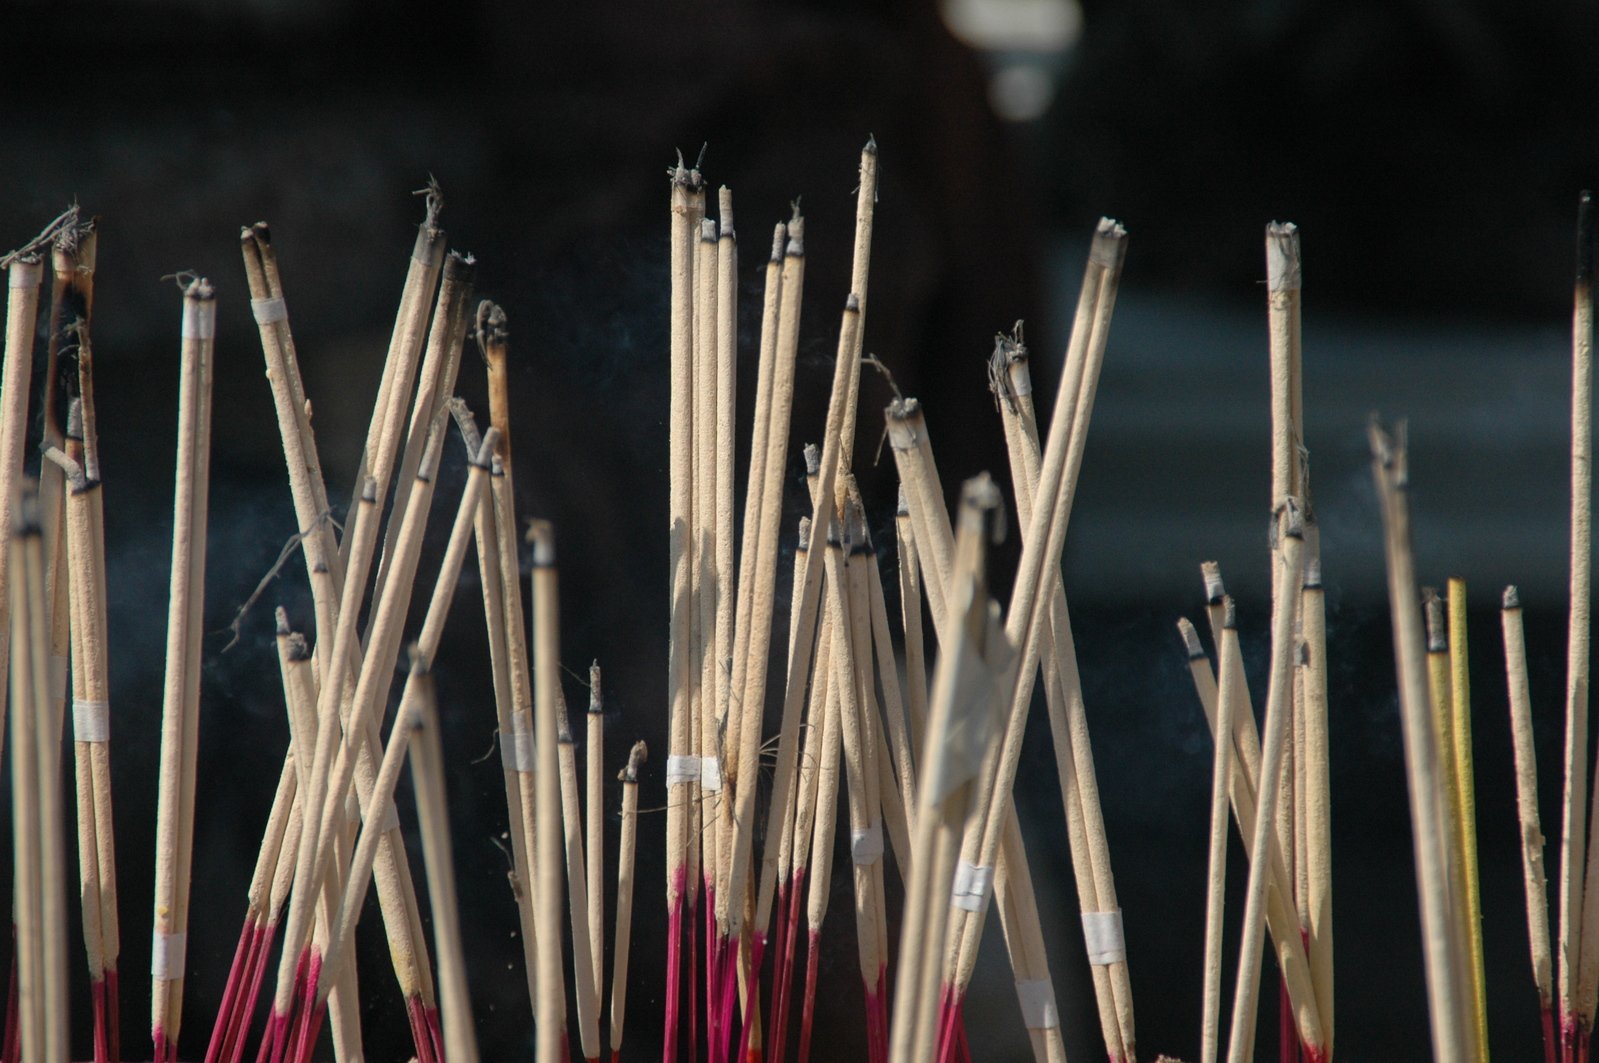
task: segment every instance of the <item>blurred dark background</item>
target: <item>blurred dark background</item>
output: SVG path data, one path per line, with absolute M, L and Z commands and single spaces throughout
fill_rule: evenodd
M 296 528 L 235 239 L 239 224 L 270 220 L 335 504 L 351 483 L 421 204 L 407 193 L 437 175 L 451 246 L 477 254 L 479 289 L 511 317 L 519 510 L 555 519 L 561 537 L 569 698 L 592 657 L 606 666 L 612 770 L 636 736 L 650 741 L 643 806 L 660 806 L 664 752 L 667 163 L 704 145 L 708 180 L 735 189 L 742 254 L 744 452 L 767 228 L 803 196 L 809 262 L 793 452 L 819 434 L 849 260 L 858 149 L 875 134 L 883 172 L 865 343 L 925 405 L 945 484 L 1006 463 L 982 368 L 995 332 L 1025 318 L 1040 394 L 1051 394 L 1091 224 L 1106 213 L 1128 225 L 1131 246 L 1065 562 L 1134 984 L 1141 1052 L 1197 1056 L 1209 744 L 1172 623 L 1202 609 L 1198 562 L 1217 557 L 1236 594 L 1257 691 L 1264 691 L 1268 437 L 1262 226 L 1291 219 L 1304 229 L 1306 430 L 1330 590 L 1338 1047 L 1350 1059 L 1410 1060 L 1428 1051 L 1419 938 L 1378 524 L 1362 432 L 1369 411 L 1410 416 L 1418 565 L 1428 583 L 1461 574 L 1471 586 L 1482 877 L 1493 1050 L 1504 1059 L 1533 1058 L 1539 1032 L 1527 956 L 1496 604 L 1503 583 L 1524 589 L 1546 829 L 1556 834 L 1564 663 L 1571 234 L 1576 192 L 1599 173 L 1593 63 L 1599 17 L 1579 3 L 1009 0 L 555 4 L 124 0 L 104 3 L 12 3 L 0 11 L 0 246 L 19 246 L 73 199 L 102 218 L 95 322 L 110 564 L 126 1045 L 143 1045 L 154 798 L 171 508 L 179 297 L 162 275 L 195 268 L 220 290 L 207 625 L 222 630 Z M 302 570 L 290 564 L 227 654 L 225 633 L 208 638 L 184 1056 L 201 1056 L 235 941 L 248 876 L 286 737 L 271 640 L 272 602 L 310 622 Z M 468 563 L 439 663 L 458 865 L 480 1041 L 489 1059 L 528 1052 L 530 1025 L 500 834 L 505 825 L 475 566 Z M 1017 787 L 1071 1056 L 1100 1053 L 1042 712 Z M 661 815 L 642 823 L 626 1058 L 659 1052 Z M 817 1022 L 829 1053 L 861 1059 L 865 1042 L 845 878 L 836 878 Z M 1027 1057 L 1002 948 L 990 933 L 968 1011 L 982 1059 Z M 410 1050 L 376 926 L 361 938 L 369 1057 L 402 1060 Z M 889 387 L 865 375 L 859 469 L 883 563 L 893 565 L 891 463 L 869 468 Z M 421 582 L 430 583 L 463 473 L 450 451 Z M 469 356 L 458 389 L 483 412 L 483 377 Z M 1236 902 L 1245 872 L 1236 841 L 1229 882 Z M 1006 587 L 1015 543 L 1000 551 L 996 586 Z M 1263 1053 L 1275 1043 L 1275 1015 L 1262 1007 Z

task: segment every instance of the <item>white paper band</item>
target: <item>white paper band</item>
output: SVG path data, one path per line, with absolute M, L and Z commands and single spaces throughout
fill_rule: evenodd
M 38 262 L 24 261 L 20 259 L 12 262 L 8 270 L 8 287 L 14 289 L 38 288 L 42 274 L 42 265 Z
M 152 935 L 151 973 L 153 978 L 162 981 L 174 981 L 183 977 L 185 958 L 186 934 L 182 933 L 164 934 L 157 929 Z
M 1090 964 L 1104 966 L 1125 960 L 1122 912 L 1118 909 L 1110 912 L 1083 912 L 1081 916 L 1083 925 L 1086 949 Z
M 269 324 L 287 319 L 287 312 L 285 300 L 279 296 L 259 299 L 251 298 L 251 306 L 254 317 L 258 324 Z
M 216 308 L 214 299 L 187 299 L 184 304 L 181 332 L 181 337 L 187 339 L 212 339 L 214 335 Z
M 701 764 L 699 756 L 687 755 L 670 755 L 667 760 L 666 771 L 666 781 L 668 787 L 701 782 Z
M 878 861 L 884 853 L 884 841 L 881 820 L 873 823 L 863 831 L 851 830 L 851 853 L 853 862 L 858 865 L 869 865 Z
M 1010 384 L 1012 393 L 1017 396 L 1027 396 L 1033 394 L 1033 388 L 1030 373 L 1024 367 L 1019 370 L 1013 369 L 1010 375 Z
M 722 789 L 723 781 L 719 758 L 712 756 L 700 757 L 700 771 L 699 780 L 702 790 L 709 792 L 718 792 Z
M 1015 985 L 1026 1029 L 1052 1029 L 1059 1026 L 1059 1015 L 1052 983 L 1049 979 L 1018 980 Z
M 507 770 L 528 773 L 535 771 L 535 753 L 533 737 L 530 733 L 522 731 L 502 732 L 500 734 L 500 742 L 502 763 Z
M 970 912 L 978 912 L 982 910 L 987 901 L 992 882 L 992 867 L 976 866 L 961 859 L 956 868 L 953 884 L 951 900 L 952 905 Z
M 109 704 L 105 701 L 89 701 L 74 699 L 72 705 L 74 739 L 79 742 L 102 743 L 109 741 Z

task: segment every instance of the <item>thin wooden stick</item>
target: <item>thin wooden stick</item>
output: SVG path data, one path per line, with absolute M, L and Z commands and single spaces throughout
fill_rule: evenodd
M 538 792 L 537 819 L 537 919 L 539 942 L 539 1022 L 536 1057 L 539 1063 L 560 1063 L 564 1055 L 564 1023 L 550 1020 L 564 1015 L 564 981 L 561 963 L 560 915 L 562 906 L 560 792 L 558 743 L 559 661 L 559 605 L 553 527 L 546 521 L 534 521 L 529 533 L 533 569 L 531 574 L 533 674 L 535 689 Z
M 1218 650 L 1217 673 L 1219 680 L 1215 729 L 1206 911 L 1204 975 L 1201 1032 L 1201 1063 L 1216 1063 L 1219 1050 L 1223 928 L 1229 788 L 1232 777 L 1232 708 L 1236 701 L 1233 664 L 1239 651 L 1235 608 L 1230 598 L 1224 601 L 1224 635 Z
M 1328 715 L 1328 673 L 1325 596 L 1322 580 L 1319 528 L 1312 508 L 1306 514 L 1305 577 L 1300 599 L 1301 629 L 1308 662 L 1302 670 L 1304 698 L 1306 794 L 1305 807 L 1307 844 L 1303 859 L 1308 881 L 1308 951 L 1319 1019 L 1328 1058 L 1335 1052 L 1330 751 Z
M 807 921 L 807 966 L 797 1063 L 808 1063 L 815 1000 L 820 938 L 831 896 L 831 875 L 837 827 L 838 775 L 841 756 L 838 680 L 830 665 L 832 636 L 831 631 L 832 619 L 829 612 L 821 618 L 817 661 L 822 662 L 821 646 L 827 646 L 828 669 L 817 671 L 815 681 L 825 687 L 822 731 L 818 751 L 816 782 L 817 795 L 810 841 L 810 876 L 806 907 Z
M 1458 938 L 1450 926 L 1448 877 L 1451 843 L 1443 813 L 1439 753 L 1428 719 L 1423 637 L 1411 548 L 1407 469 L 1403 427 L 1392 437 L 1374 422 L 1369 431 L 1373 454 L 1373 471 L 1383 515 L 1393 628 L 1417 874 L 1434 1057 L 1441 1060 L 1467 1059 L 1465 1036 L 1470 1024 L 1466 988 L 1459 983 L 1463 967 Z
M 924 772 L 918 798 L 916 851 L 920 854 L 907 895 L 899 972 L 890 1031 L 890 1058 L 895 1063 L 932 1059 L 937 1033 L 948 908 L 943 902 L 952 881 L 959 840 L 967 819 L 982 815 L 982 804 L 973 792 L 976 778 L 998 732 L 998 697 L 962 697 L 959 692 L 986 689 L 999 693 L 1014 650 L 1001 632 L 997 607 L 990 602 L 983 570 L 987 543 L 999 504 L 998 492 L 985 477 L 968 483 L 963 490 L 953 576 L 948 585 L 951 609 L 944 625 L 952 634 L 941 650 L 934 686 L 927 738 L 921 756 Z
M 604 961 L 604 825 L 606 816 L 603 789 L 604 741 L 604 707 L 600 666 L 596 660 L 590 667 L 586 752 L 586 876 L 589 887 L 589 935 L 597 1007 L 603 1003 L 604 993 L 603 965 Z
M 1469 679 L 1468 639 L 1466 623 L 1466 585 L 1463 579 L 1451 578 L 1447 585 L 1448 636 L 1450 658 L 1451 730 L 1454 743 L 1453 764 L 1455 774 L 1456 824 L 1464 881 L 1464 895 L 1460 898 L 1466 929 L 1468 972 L 1470 978 L 1478 1059 L 1486 1063 L 1488 1052 L 1487 1011 L 1482 929 L 1482 906 L 1479 876 Z
M 1572 334 L 1570 583 L 1567 654 L 1565 779 L 1562 805 L 1560 885 L 1558 907 L 1558 986 L 1563 1057 L 1570 1061 L 1578 1036 L 1578 1002 L 1581 937 L 1585 903 L 1583 874 L 1588 827 L 1584 817 L 1588 788 L 1587 766 L 1590 658 L 1590 602 L 1592 543 L 1592 450 L 1593 244 L 1592 195 L 1586 190 L 1579 196 L 1576 270 Z
M 647 756 L 647 746 L 640 740 L 632 746 L 627 764 L 618 777 L 623 784 L 621 831 L 618 854 L 616 920 L 610 1021 L 610 1043 L 612 1051 L 612 1063 L 619 1063 L 624 1036 L 628 969 L 631 941 L 634 876 L 637 843 L 638 777 L 640 767 Z
M 1516 588 L 1511 585 L 1504 590 L 1501 615 L 1516 779 L 1529 941 L 1534 984 L 1539 997 L 1544 1033 L 1544 1063 L 1555 1063 L 1558 1047 L 1554 1024 L 1552 970 L 1547 892 L 1544 861 L 1545 840 L 1541 830 L 1537 795 L 1537 770 L 1521 606 Z
M 713 324 L 714 422 L 710 434 L 714 448 L 711 529 L 711 542 L 715 581 L 709 588 L 713 618 L 707 640 L 711 655 L 713 710 L 720 733 L 737 736 L 743 721 L 742 705 L 734 723 L 732 688 L 736 588 L 734 574 L 734 468 L 736 397 L 738 258 L 731 190 L 724 186 L 719 189 L 719 237 L 716 254 L 715 315 Z M 724 875 L 730 870 L 732 816 L 728 801 L 714 802 L 716 817 L 717 865 Z M 729 755 L 736 756 L 737 744 L 728 745 Z
M 21 480 L 28 419 L 27 414 L 42 267 L 39 255 L 31 253 L 10 257 L 7 270 L 7 310 L 3 367 L 0 367 L 0 527 L 8 537 L 13 526 L 15 502 Z M 0 632 L 10 631 L 9 550 L 0 550 Z M 5 677 L 10 653 L 9 643 L 0 649 L 0 690 L 6 689 Z
M 575 744 L 563 697 L 557 696 L 558 757 L 565 867 L 567 878 L 566 894 L 573 948 L 573 983 L 575 990 L 580 1041 L 584 1058 L 591 1061 L 598 1059 L 600 1051 L 598 1026 L 599 996 L 591 947 L 590 911 L 588 906 L 589 886 L 587 879 Z
M 874 137 L 870 137 L 862 149 L 860 159 L 850 289 L 859 299 L 861 327 L 856 336 L 854 349 L 849 354 L 851 376 L 847 389 L 839 457 L 841 474 L 852 471 L 857 422 L 865 322 L 868 296 L 871 250 L 878 190 L 878 149 Z M 841 508 L 845 498 L 839 493 L 837 502 Z
M 435 936 L 435 951 L 438 956 L 445 1057 L 464 1063 L 476 1063 L 478 1056 L 460 925 L 446 797 L 445 773 L 437 707 L 430 676 L 424 671 L 417 683 L 417 695 L 407 722 L 411 728 L 410 763 L 415 784 Z M 420 653 L 413 651 L 413 672 L 419 670 Z
M 1228 1054 L 1229 1063 L 1245 1063 L 1252 1058 L 1263 940 L 1266 926 L 1265 907 L 1270 848 L 1278 807 L 1277 794 L 1283 780 L 1283 765 L 1291 724 L 1291 672 L 1295 643 L 1293 629 L 1302 580 L 1303 523 L 1296 503 L 1289 497 L 1282 508 L 1279 523 L 1280 564 L 1288 570 L 1273 576 L 1287 591 L 1274 606 L 1272 622 L 1272 663 L 1268 691 L 1254 834 L 1249 847 L 1251 858 L 1245 897 L 1244 926 L 1231 1020 Z
M 157 1063 L 174 1059 L 180 1024 L 192 843 L 199 707 L 199 676 L 208 484 L 211 366 L 216 309 L 213 288 L 201 277 L 187 283 L 184 292 L 174 532 L 157 816 L 156 874 L 152 966 L 152 1031 Z

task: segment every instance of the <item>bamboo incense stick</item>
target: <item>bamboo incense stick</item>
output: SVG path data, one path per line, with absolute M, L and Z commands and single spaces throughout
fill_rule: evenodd
M 871 249 L 878 190 L 878 149 L 874 137 L 869 137 L 860 157 L 850 289 L 857 297 L 860 307 L 860 323 L 853 350 L 849 352 L 851 377 L 847 387 L 839 456 L 841 473 L 852 472 L 857 422 L 865 319 L 868 297 Z M 836 499 L 841 507 L 845 502 L 841 492 Z
M 1488 1053 L 1487 1009 L 1482 930 L 1482 906 L 1478 866 L 1475 789 L 1470 700 L 1466 608 L 1466 585 L 1463 579 L 1450 578 L 1447 585 L 1447 614 L 1450 661 L 1451 731 L 1454 743 L 1453 765 L 1456 776 L 1456 827 L 1464 878 L 1464 894 L 1460 899 L 1466 925 L 1466 946 L 1479 1060 L 1486 1061 Z
M 1201 1063 L 1216 1063 L 1219 1051 L 1223 928 L 1229 787 L 1232 776 L 1232 708 L 1236 701 L 1233 663 L 1238 651 L 1236 611 L 1231 599 L 1224 600 L 1224 636 L 1218 649 L 1217 674 L 1219 682 L 1213 744 L 1214 749 L 1205 930 L 1205 949 L 1201 1031 Z
M 604 760 L 604 711 L 600 665 L 595 660 L 590 667 L 586 749 L 586 847 L 586 878 L 589 885 L 589 935 L 597 1007 L 603 1004 L 604 994 L 604 890 L 603 886 L 605 813 L 602 776 Z
M 809 886 L 806 902 L 807 924 L 807 959 L 797 1063 L 808 1063 L 815 1002 L 821 931 L 830 901 L 833 854 L 837 827 L 838 773 L 842 755 L 840 709 L 837 678 L 831 667 L 832 619 L 830 613 L 820 620 L 823 630 L 818 639 L 827 638 L 829 668 L 817 672 L 817 681 L 825 687 L 822 731 L 817 754 L 816 785 L 817 795 L 812 823 Z
M 621 814 L 621 834 L 618 852 L 616 920 L 610 1021 L 610 1043 L 612 1051 L 612 1063 L 619 1063 L 624 1036 L 628 966 L 630 951 L 634 877 L 637 844 L 638 778 L 640 768 L 647 755 L 647 746 L 640 740 L 631 748 L 627 765 L 618 777 L 623 784 L 623 796 Z
M 913 748 L 919 750 L 923 743 L 928 707 L 926 656 L 923 632 L 921 578 L 915 537 L 904 489 L 901 484 L 896 515 L 897 568 L 906 678 L 905 692 Z
M 1588 829 L 1584 816 L 1588 785 L 1587 767 L 1590 655 L 1591 516 L 1593 295 L 1591 288 L 1593 257 L 1592 196 L 1586 189 L 1579 195 L 1576 270 L 1572 332 L 1571 481 L 1571 524 L 1565 732 L 1566 738 L 1564 794 L 1562 804 L 1560 884 L 1558 904 L 1558 989 L 1561 1011 L 1562 1054 L 1568 1061 L 1576 1046 L 1580 951 L 1585 902 L 1583 875 Z
M 201 639 L 209 459 L 211 362 L 214 342 L 216 305 L 212 286 L 201 277 L 187 283 L 184 292 L 174 533 L 157 814 L 157 847 L 152 970 L 152 1033 L 157 1063 L 174 1059 L 180 1023 L 192 842 L 199 706 L 199 655 Z
M 690 811 L 687 771 L 676 770 L 691 755 L 692 669 L 691 639 L 695 613 L 693 594 L 694 415 L 694 317 L 693 262 L 696 235 L 690 200 L 701 183 L 699 172 L 685 167 L 680 155 L 676 169 L 671 171 L 671 299 L 670 306 L 671 368 L 669 426 L 670 478 L 669 520 L 670 588 L 668 686 L 669 726 L 666 887 L 668 922 L 664 1063 L 675 1063 L 677 1050 L 684 895 L 687 889 L 687 854 Z M 545 1057 L 541 1039 L 541 1063 L 553 1063 L 554 1056 Z M 540 999 L 554 1002 L 558 999 L 541 990 Z M 558 1051 L 558 1042 L 551 1041 L 547 1051 Z
M 736 396 L 738 257 L 731 190 L 724 186 L 719 191 L 719 239 L 716 256 L 714 342 L 714 482 L 712 520 L 714 569 L 716 576 L 711 603 L 714 616 L 711 635 L 714 715 L 723 734 L 737 735 L 742 725 L 742 704 L 735 724 L 731 697 L 734 639 L 735 580 L 734 575 L 734 467 Z M 718 867 L 724 866 L 723 850 L 730 852 L 731 811 L 726 801 L 717 802 Z
M 721 743 L 716 716 L 714 642 L 716 570 L 714 553 L 717 461 L 715 432 L 717 411 L 716 374 L 717 224 L 704 214 L 701 192 L 699 238 L 695 254 L 694 362 L 695 366 L 694 417 L 693 587 L 694 611 L 691 628 L 693 700 L 691 720 L 691 753 L 698 758 L 699 780 L 690 783 L 692 825 L 688 845 L 688 924 L 697 929 L 700 898 L 704 896 L 705 1029 L 713 1044 L 720 1017 L 715 1009 L 717 960 L 725 950 L 726 922 L 716 924 L 719 846 L 717 842 L 720 795 L 707 797 L 713 786 L 721 786 Z M 690 964 L 690 1051 L 698 1053 L 699 936 L 691 937 Z
M 1402 424 L 1397 434 L 1392 436 L 1375 423 L 1370 426 L 1374 476 L 1383 516 L 1396 659 L 1416 862 L 1434 1058 L 1452 1060 L 1467 1059 L 1465 1034 L 1470 1027 L 1468 992 L 1460 982 L 1463 966 L 1459 939 L 1450 927 L 1448 870 L 1452 840 L 1443 811 L 1439 752 L 1428 720 L 1423 636 L 1411 548 L 1406 450 Z
M 1305 576 L 1300 598 L 1301 630 L 1308 660 L 1303 672 L 1306 789 L 1305 810 L 1307 845 L 1303 857 L 1308 883 L 1308 950 L 1320 1024 L 1328 1057 L 1332 1056 L 1335 1044 L 1331 832 L 1331 795 L 1327 649 L 1325 595 L 1322 580 L 1319 527 L 1313 507 L 1307 505 L 1305 543 Z
M 21 482 L 34 344 L 42 268 L 38 254 L 9 255 L 7 265 L 7 305 L 4 359 L 0 369 L 0 527 L 9 536 L 14 523 L 14 503 Z M 0 631 L 10 631 L 9 551 L 0 549 Z M 5 674 L 10 648 L 8 643 L 0 652 L 0 690 L 6 689 Z
M 1268 690 L 1254 834 L 1249 847 L 1251 858 L 1245 897 L 1244 926 L 1230 1027 L 1228 1058 L 1231 1063 L 1246 1063 L 1253 1055 L 1262 945 L 1265 931 L 1265 899 L 1273 821 L 1278 810 L 1277 792 L 1282 783 L 1283 765 L 1291 723 L 1291 669 L 1295 643 L 1293 633 L 1299 591 L 1302 585 L 1303 523 L 1297 504 L 1289 497 L 1280 511 L 1278 540 L 1280 563 L 1287 571 L 1273 575 L 1286 592 L 1273 606 L 1271 671 Z
M 1521 851 L 1527 910 L 1528 930 L 1534 985 L 1538 993 L 1544 1033 L 1544 1063 L 1555 1063 L 1558 1051 L 1553 1012 L 1552 956 L 1550 944 L 1549 919 L 1544 860 L 1545 840 L 1541 830 L 1537 796 L 1537 770 L 1521 606 L 1516 587 L 1510 586 L 1504 590 L 1501 615 L 1517 790 L 1517 803 L 1521 829 Z
M 575 990 L 580 1041 L 585 1060 L 598 1060 L 600 1051 L 598 1026 L 599 994 L 594 975 L 594 960 L 590 952 L 590 913 L 588 905 L 589 887 L 583 848 L 583 832 L 575 742 L 567 715 L 564 698 L 557 695 L 558 746 L 563 840 L 567 887 L 566 894 L 573 948 L 573 983 Z
M 439 959 L 439 974 L 445 1057 L 462 1063 L 476 1063 L 478 1056 L 461 935 L 445 789 L 444 766 L 437 708 L 430 678 L 424 673 L 418 684 L 418 696 L 409 723 L 412 730 L 410 761 L 415 784 L 435 933 L 435 951 Z M 418 656 L 413 654 L 414 670 Z
M 564 980 L 561 965 L 560 911 L 562 907 L 560 797 L 557 706 L 559 701 L 559 609 L 553 528 L 547 521 L 534 521 L 529 533 L 533 569 L 531 574 L 533 674 L 535 687 L 538 794 L 537 815 L 537 918 L 540 969 L 537 982 L 540 999 L 536 1057 L 539 1063 L 560 1063 L 564 1055 L 564 1022 L 552 1020 L 564 1017 Z
M 916 852 L 920 853 L 907 895 L 902 946 L 890 1034 L 890 1059 L 895 1063 L 931 1059 L 935 1044 L 947 917 L 943 899 L 952 881 L 959 838 L 967 819 L 982 813 L 972 787 L 997 733 L 997 719 L 1012 647 L 1001 633 L 998 607 L 989 600 L 984 570 L 986 546 L 999 505 L 998 492 L 985 477 L 963 487 L 953 574 L 948 586 L 952 606 L 944 625 L 952 634 L 942 647 L 934 684 L 927 738 L 922 754 L 924 773 L 918 796 Z M 959 691 L 984 692 L 962 698 Z

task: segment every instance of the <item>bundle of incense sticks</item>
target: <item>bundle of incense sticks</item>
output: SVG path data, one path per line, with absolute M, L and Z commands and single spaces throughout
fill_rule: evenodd
M 895 392 L 884 422 L 900 483 L 893 521 L 899 613 L 890 614 L 869 500 L 854 476 L 879 149 L 861 151 L 850 274 L 820 442 L 803 448 L 806 514 L 788 543 L 782 530 L 806 259 L 805 222 L 798 212 L 774 227 L 755 346 L 754 421 L 741 507 L 736 484 L 739 265 L 732 192 L 722 187 L 711 218 L 699 164 L 669 169 L 671 354 L 666 905 L 665 1058 L 809 1060 L 839 820 L 844 820 L 867 1058 L 874 1063 L 971 1059 L 964 1011 L 990 904 L 997 903 L 1021 1024 L 1037 1061 L 1064 1061 L 1061 1012 L 1013 789 L 1040 676 L 1101 1040 L 1115 1063 L 1138 1059 L 1128 958 L 1061 563 L 1128 244 L 1124 227 L 1106 218 L 1095 228 L 1048 424 L 1041 426 L 1021 323 L 998 336 L 985 368 L 1006 445 L 1012 499 L 984 472 L 964 479 L 952 519 L 921 402 Z M 284 751 L 206 1061 L 240 1061 L 255 1036 L 257 1063 L 310 1063 L 326 1039 L 336 1060 L 365 1059 L 360 988 L 354 932 L 373 886 L 417 1061 L 478 1058 L 452 862 L 435 660 L 469 548 L 477 555 L 535 1056 L 545 1063 L 623 1053 L 644 747 L 635 743 L 621 776 L 609 1022 L 605 1024 L 606 716 L 599 663 L 590 668 L 584 727 L 574 728 L 562 683 L 556 529 L 531 522 L 527 595 L 511 453 L 508 314 L 473 297 L 475 260 L 446 250 L 439 187 L 430 184 L 345 520 L 334 520 L 276 251 L 264 222 L 241 231 L 244 270 L 280 431 L 296 523 L 279 564 L 301 553 L 311 597 L 310 624 L 274 611 Z M 90 325 L 97 230 L 73 209 L 11 256 L 0 399 L 0 622 L 8 626 L 17 941 L 1 1059 L 67 1060 L 66 821 L 58 783 L 70 680 L 78 864 L 95 1061 L 120 1060 L 115 852 L 111 819 L 106 551 Z M 1328 1061 L 1334 1047 L 1327 637 L 1320 548 L 1303 428 L 1299 230 L 1276 222 L 1265 230 L 1271 394 L 1269 672 L 1258 721 L 1244 667 L 1245 624 L 1214 563 L 1202 566 L 1213 661 L 1191 621 L 1178 626 L 1213 741 L 1199 1059 L 1253 1059 L 1267 937 L 1279 972 L 1279 1058 Z M 1416 585 L 1404 432 L 1370 426 L 1383 523 L 1435 1058 L 1487 1059 L 1465 583 L 1453 578 L 1442 595 Z M 1599 849 L 1586 808 L 1592 238 L 1587 194 L 1581 199 L 1573 371 L 1572 607 L 1557 966 L 1550 937 L 1524 635 L 1515 588 L 1504 592 L 1502 620 L 1534 977 L 1549 1061 L 1586 1059 L 1599 985 Z M 155 1060 L 179 1060 L 200 741 L 200 687 L 217 286 L 181 273 L 177 461 L 159 785 L 151 1007 Z M 1222 1022 L 1228 808 L 1248 859 L 1231 1011 Z M 423 573 L 423 546 L 446 453 L 463 454 L 466 471 L 441 559 Z M 1007 525 L 1020 529 L 1021 557 L 1003 609 L 991 594 L 987 553 Z M 487 366 L 488 429 L 455 394 L 469 332 Z M 408 854 L 394 799 L 409 766 L 424 852 Z M 32 387 L 46 248 L 53 273 L 43 384 Z M 776 648 L 780 549 L 795 548 L 785 643 Z M 432 578 L 419 628 L 407 622 L 419 578 Z M 33 423 L 40 425 L 38 480 L 25 461 Z M 427 874 L 430 947 L 414 874 Z M 762 753 L 775 760 L 764 819 Z M 391 687 L 404 649 L 410 667 L 397 699 Z M 805 975 L 795 979 L 804 911 Z

